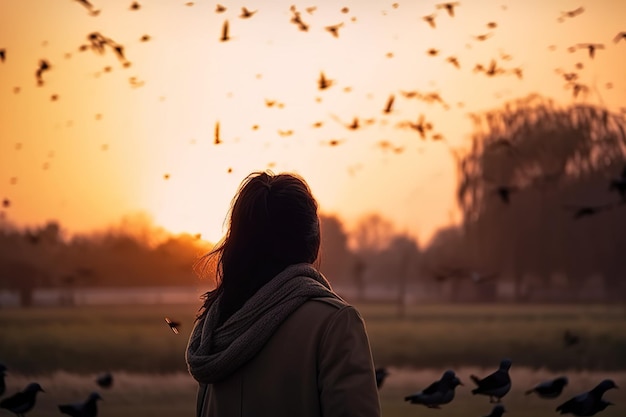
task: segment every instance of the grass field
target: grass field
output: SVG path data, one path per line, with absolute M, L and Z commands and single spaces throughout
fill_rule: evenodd
M 502 357 L 512 358 L 513 389 L 504 402 L 509 411 L 507 417 L 556 415 L 554 409 L 559 401 L 592 387 L 603 378 L 611 377 L 622 387 L 626 386 L 626 311 L 620 306 L 427 305 L 410 307 L 404 319 L 398 320 L 392 305 L 358 305 L 366 323 L 376 364 L 390 367 L 392 372 L 380 392 L 384 416 L 485 416 L 491 408 L 487 398 L 471 396 L 469 374 L 485 375 L 496 367 Z M 101 416 L 194 416 L 195 383 L 186 372 L 184 352 L 197 305 L 138 305 L 108 307 L 0 309 L 0 362 L 9 368 L 7 395 L 20 389 L 31 380 L 39 381 L 45 389 L 32 416 L 59 415 L 56 404 L 80 401 L 96 388 L 94 375 L 107 369 L 116 373 L 116 382 L 113 388 L 102 392 Z M 457 398 L 442 410 L 432 410 L 402 402 L 403 397 L 426 386 L 448 368 L 454 369 L 466 385 L 457 389 Z M 543 379 L 563 374 L 569 375 L 570 383 L 561 399 L 547 400 L 524 396 L 523 391 Z M 606 397 L 617 404 L 603 412 L 602 417 L 626 416 L 626 392 L 622 389 L 608 392 Z M 567 328 L 581 336 L 580 344 L 567 348 L 563 346 L 562 333 Z M 164 320 L 165 315 L 182 323 L 180 335 L 171 332 Z M 10 415 L 4 410 L 0 410 L 0 415 Z

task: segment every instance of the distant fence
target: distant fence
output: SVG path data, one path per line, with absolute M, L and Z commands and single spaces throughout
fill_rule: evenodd
M 42 306 L 67 305 L 80 305 L 143 304 L 172 304 L 199 303 L 201 295 L 206 292 L 208 288 L 191 287 L 185 286 L 183 287 L 146 287 L 124 288 L 77 288 L 72 290 L 62 289 L 35 289 L 33 296 L 33 305 Z M 0 307 L 19 307 L 19 293 L 12 291 L 0 290 Z

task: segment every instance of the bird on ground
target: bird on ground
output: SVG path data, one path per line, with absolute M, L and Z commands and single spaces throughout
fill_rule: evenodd
M 382 386 L 385 380 L 389 374 L 389 372 L 386 367 L 376 368 L 375 372 L 377 388 L 380 389 Z
M 611 404 L 610 402 L 604 400 L 602 397 L 607 390 L 611 389 L 618 388 L 614 381 L 610 379 L 605 379 L 599 383 L 596 387 L 587 392 L 582 393 L 573 397 L 556 408 L 556 410 L 562 414 L 570 413 L 577 416 L 592 416 L 601 411 Z
M 6 389 L 6 384 L 5 379 L 7 367 L 3 364 L 0 364 L 0 397 L 5 393 Z
M 24 414 L 29 411 L 35 406 L 37 393 L 40 392 L 44 392 L 39 383 L 33 382 L 27 385 L 23 391 L 18 392 L 11 396 L 3 399 L 0 403 L 0 407 L 8 410 L 20 417 L 24 417 Z
M 621 40 L 625 40 L 626 42 L 626 31 L 622 31 L 617 34 L 613 40 L 616 44 L 617 43 Z
M 563 342 L 565 347 L 569 347 L 574 346 L 580 343 L 580 336 L 574 333 L 568 329 L 566 329 L 563 334 Z
M 181 326 L 180 322 L 174 321 L 167 317 L 165 317 L 165 320 L 168 325 L 174 334 L 179 334 L 179 327 Z
M 442 3 L 434 5 L 438 9 L 445 9 L 448 13 L 450 17 L 454 17 L 454 9 L 455 7 L 460 5 L 460 3 L 458 2 L 450 2 L 446 3 Z
M 503 405 L 499 404 L 496 404 L 493 408 L 491 412 L 486 416 L 483 417 L 502 417 L 503 413 L 507 412 Z
M 59 411 L 63 414 L 68 415 L 72 417 L 96 417 L 98 413 L 97 402 L 98 400 L 102 400 L 102 397 L 96 392 L 92 392 L 89 396 L 85 402 L 80 403 L 64 404 L 58 405 Z
M 478 387 L 472 390 L 473 395 L 480 394 L 490 396 L 490 402 L 494 402 L 494 397 L 498 403 L 508 393 L 511 387 L 511 380 L 509 374 L 509 370 L 512 363 L 510 359 L 504 359 L 500 362 L 499 369 L 482 379 L 474 375 L 469 376 Z
M 604 45 L 603 44 L 589 43 L 581 43 L 577 44 L 578 49 L 586 49 L 589 51 L 589 55 L 592 60 L 595 56 L 595 54 L 596 50 L 600 49 L 604 49 Z
M 453 370 L 446 370 L 440 379 L 432 383 L 425 389 L 414 394 L 405 397 L 405 401 L 408 401 L 412 404 L 421 404 L 429 408 L 438 408 L 442 405 L 450 403 L 454 399 L 455 389 L 458 385 L 463 385 L 459 378 L 455 374 Z
M 97 376 L 95 382 L 96 380 L 97 385 L 103 388 L 107 389 L 112 387 L 114 380 L 114 379 L 113 375 L 109 372 L 105 372 Z
M 536 385 L 532 388 L 526 391 L 525 394 L 528 395 L 535 393 L 542 398 L 549 399 L 558 397 L 562 392 L 564 387 L 568 384 L 568 378 L 564 376 L 561 376 L 552 380 L 542 382 Z
M 509 186 L 500 186 L 495 189 L 496 193 L 501 200 L 504 204 L 509 204 L 510 202 L 510 197 L 512 193 L 517 191 L 519 190 L 515 187 Z

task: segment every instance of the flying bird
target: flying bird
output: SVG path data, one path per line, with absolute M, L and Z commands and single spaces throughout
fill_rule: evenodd
M 339 23 L 339 24 L 328 26 L 325 27 L 325 30 L 329 31 L 334 37 L 338 38 L 339 36 L 339 32 L 338 32 L 341 27 L 343 27 L 343 23 Z
M 243 18 L 249 18 L 253 16 L 259 10 L 251 11 L 246 8 L 247 7 L 242 7 L 242 11 L 240 16 L 238 17 Z
M 609 379 L 605 379 L 590 391 L 582 393 L 573 397 L 556 408 L 556 411 L 560 412 L 560 414 L 566 414 L 570 413 L 576 416 L 592 416 L 612 404 L 602 399 L 605 392 L 611 389 L 617 388 L 617 386 L 613 380 Z
M 39 383 L 34 382 L 28 384 L 23 391 L 18 392 L 11 396 L 4 398 L 0 403 L 0 407 L 11 411 L 19 417 L 23 417 L 25 413 L 31 410 L 35 406 L 37 393 L 40 392 L 44 392 Z
M 422 19 L 428 23 L 432 28 L 436 28 L 435 18 L 436 16 L 435 14 L 431 14 L 429 15 L 423 16 Z
M 500 362 L 499 369 L 482 379 L 474 375 L 469 376 L 478 387 L 472 390 L 472 394 L 476 395 L 477 394 L 486 395 L 490 397 L 490 402 L 494 402 L 494 397 L 498 403 L 508 393 L 511 387 L 511 380 L 509 374 L 509 370 L 511 366 L 511 360 L 507 359 L 504 359 Z
M 97 401 L 103 398 L 96 392 L 92 392 L 89 396 L 85 402 L 79 403 L 64 404 L 58 405 L 59 410 L 62 414 L 66 414 L 72 417 L 97 417 L 98 412 L 97 405 Z
M 318 88 L 321 90 L 323 90 L 329 87 L 333 84 L 333 80 L 327 79 L 324 73 L 322 72 L 320 72 L 320 76 L 318 80 Z
M 595 56 L 595 51 L 598 49 L 604 49 L 604 45 L 603 44 L 591 43 L 580 43 L 578 44 L 577 45 L 578 49 L 588 49 L 590 58 L 593 59 Z
M 445 9 L 448 13 L 450 17 L 454 17 L 455 14 L 453 9 L 461 4 L 458 2 L 449 2 L 447 3 L 443 3 L 437 4 L 435 5 L 437 9 Z
M 229 25 L 228 20 L 225 20 L 222 27 L 222 34 L 220 40 L 220 41 L 225 42 L 229 40 L 230 40 L 229 33 Z
M 418 392 L 405 397 L 405 400 L 413 404 L 420 404 L 425 406 L 428 408 L 434 408 L 438 409 L 442 405 L 450 403 L 454 399 L 455 389 L 458 385 L 463 385 L 459 378 L 455 374 L 453 370 L 446 370 L 440 379 L 432 383 L 426 388 Z
M 532 388 L 526 391 L 524 395 L 529 395 L 535 393 L 542 398 L 549 399 L 558 397 L 562 392 L 564 387 L 568 384 L 568 378 L 564 376 L 559 377 L 548 381 L 542 382 L 536 385 Z
M 180 322 L 174 321 L 167 317 L 165 317 L 165 321 L 168 325 L 174 334 L 179 334 L 179 327 L 181 326 Z
M 395 100 L 395 96 L 393 95 L 394 94 L 390 95 L 388 99 L 385 107 L 383 110 L 384 114 L 388 114 L 392 112 L 393 105 Z
M 107 389 L 112 387 L 114 380 L 113 374 L 109 372 L 105 372 L 97 376 L 95 381 L 97 385 L 103 388 Z

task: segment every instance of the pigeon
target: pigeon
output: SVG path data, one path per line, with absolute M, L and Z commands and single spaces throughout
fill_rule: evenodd
M 96 392 L 92 392 L 86 401 L 82 403 L 66 404 L 59 405 L 58 407 L 61 413 L 74 417 L 96 417 L 98 412 L 97 407 L 97 400 L 102 400 L 102 397 Z
M 440 408 L 440 405 L 450 403 L 454 398 L 456 386 L 463 385 L 459 378 L 455 374 L 453 370 L 446 370 L 439 381 L 435 381 L 423 390 L 411 395 L 405 397 L 405 401 L 408 401 L 412 404 L 422 404 L 429 408 Z
M 556 410 L 562 414 L 570 413 L 576 416 L 592 416 L 612 404 L 602 399 L 602 395 L 609 389 L 618 388 L 614 381 L 610 379 L 605 379 L 590 391 L 582 393 L 570 399 L 557 407 Z
M 496 404 L 493 408 L 490 414 L 483 417 L 502 417 L 502 416 L 506 411 L 506 410 L 503 405 L 499 404 Z
M 6 389 L 5 377 L 6 375 L 5 371 L 7 370 L 6 366 L 2 364 L 0 364 L 0 397 L 5 393 Z
M 35 382 L 28 384 L 24 390 L 4 399 L 0 403 L 0 407 L 8 410 L 14 413 L 19 417 L 23 417 L 25 413 L 29 411 L 34 407 L 36 400 L 36 396 L 38 392 L 45 392 L 39 384 Z
M 97 376 L 96 381 L 97 385 L 103 388 L 110 388 L 113 384 L 114 379 L 112 374 L 110 372 L 106 372 Z
M 375 374 L 376 378 L 377 388 L 381 388 L 384 382 L 384 381 L 389 374 L 389 372 L 387 369 L 383 367 L 384 368 L 378 368 L 375 370 Z
M 533 387 L 533 388 L 526 391 L 525 394 L 528 395 L 532 394 L 534 391 L 539 397 L 548 399 L 558 397 L 562 393 L 563 389 L 568 383 L 568 377 L 562 376 L 555 379 L 548 381 L 542 382 Z
M 505 396 L 509 391 L 511 387 L 511 380 L 508 372 L 511 366 L 511 360 L 507 359 L 503 359 L 500 363 L 499 369 L 486 377 L 481 379 L 474 375 L 470 375 L 471 378 L 478 387 L 472 390 L 472 394 L 476 395 L 477 394 L 488 395 L 490 398 L 490 402 L 494 402 L 492 398 L 496 397 L 496 402 L 500 402 L 501 398 Z

